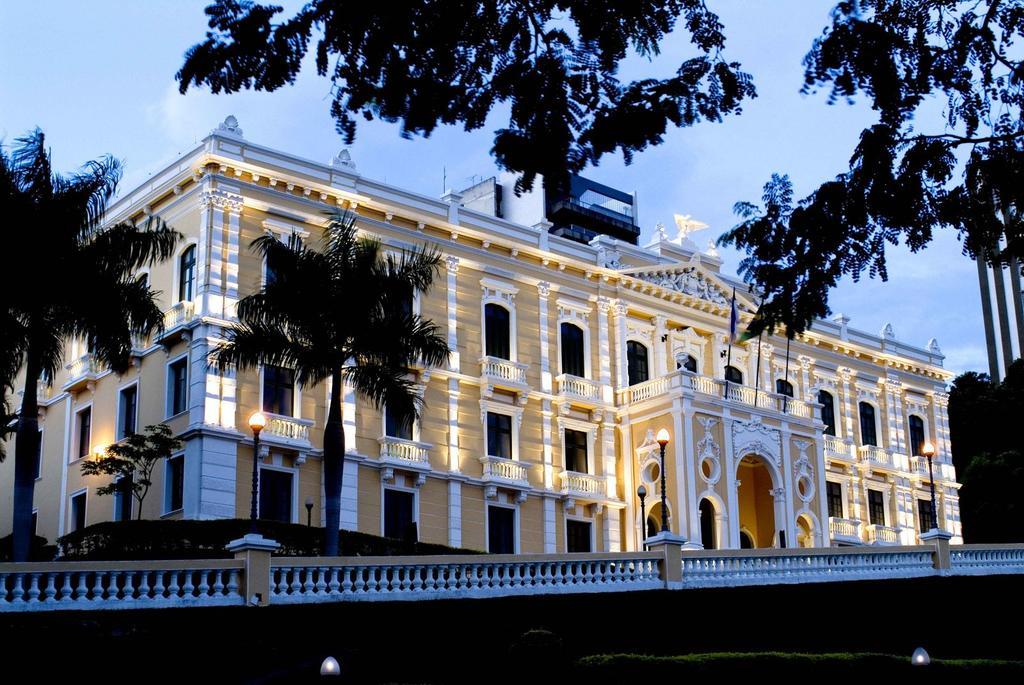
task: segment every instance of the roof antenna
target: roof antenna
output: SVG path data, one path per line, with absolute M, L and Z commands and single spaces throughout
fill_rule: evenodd
M 446 193 L 447 191 L 446 170 L 446 166 L 443 165 L 443 174 L 442 193 Z

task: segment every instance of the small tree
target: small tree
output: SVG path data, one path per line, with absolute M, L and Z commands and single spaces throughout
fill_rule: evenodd
M 136 433 L 106 449 L 106 457 L 95 460 L 84 461 L 81 472 L 85 475 L 108 475 L 116 477 L 111 483 L 97 489 L 97 494 L 102 496 L 128 491 L 137 502 L 137 518 L 141 519 L 143 502 L 152 484 L 151 476 L 154 468 L 160 460 L 168 457 L 182 446 L 182 441 L 173 436 L 169 427 L 163 423 L 147 426 L 142 433 Z

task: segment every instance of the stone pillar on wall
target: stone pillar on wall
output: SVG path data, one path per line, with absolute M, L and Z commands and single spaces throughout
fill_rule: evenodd
M 666 325 L 667 321 L 666 317 L 660 315 L 653 317 L 652 322 L 654 326 L 653 354 L 654 372 L 651 377 L 654 378 L 665 376 L 668 372 L 666 345 L 664 339 L 666 335 Z
M 724 447 L 722 460 L 723 472 L 723 482 L 727 498 L 726 506 L 729 524 L 728 529 L 728 540 L 721 546 L 725 548 L 739 548 L 740 542 L 740 522 L 738 498 L 738 492 L 739 482 L 735 466 L 732 433 L 732 426 L 733 420 L 729 411 L 725 410 L 722 417 Z
M 837 424 L 842 424 L 842 430 L 839 436 L 853 444 L 855 432 L 855 422 L 858 416 L 856 399 L 852 385 L 856 376 L 856 371 L 848 367 L 839 367 L 838 373 L 842 395 L 841 405 L 843 417 L 843 421 L 837 421 Z
M 460 372 L 460 355 L 458 350 L 457 327 L 458 316 L 457 307 L 457 276 L 459 268 L 459 258 L 450 254 L 445 259 L 447 275 L 447 340 L 451 353 L 449 357 L 449 371 Z
M 539 319 L 539 335 L 541 382 L 541 390 L 546 393 L 552 392 L 553 385 L 551 357 L 550 330 L 548 311 L 550 284 L 544 281 L 537 283 Z
M 609 331 L 609 311 L 611 307 L 611 302 L 606 296 L 597 298 L 598 324 L 598 354 L 599 364 L 598 379 L 601 385 L 602 401 L 611 405 L 614 401 L 611 371 L 612 352 Z
M 616 428 L 614 411 L 602 412 L 594 418 L 600 423 L 600 458 L 602 465 L 602 470 L 606 483 L 606 496 L 610 499 L 619 499 L 618 490 L 617 465 L 615 445 L 615 434 Z M 623 549 L 620 521 L 620 510 L 606 507 L 604 511 L 605 519 L 606 551 L 616 552 Z M 625 493 L 626 498 L 629 499 L 629 493 Z
M 627 370 L 628 358 L 626 350 L 626 340 L 627 306 L 620 301 L 616 301 L 615 306 L 615 323 L 616 343 L 615 347 L 616 375 L 616 389 L 620 390 L 628 386 L 628 372 Z
M 903 455 L 909 455 L 904 428 L 903 391 L 902 384 L 898 377 L 890 373 L 885 379 L 879 379 L 884 386 L 888 429 L 888 439 L 889 449 L 896 453 Z

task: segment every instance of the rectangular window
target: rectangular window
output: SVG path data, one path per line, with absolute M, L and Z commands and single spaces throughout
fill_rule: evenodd
M 292 486 L 293 474 L 275 469 L 261 469 L 259 475 L 260 479 L 259 488 L 259 519 L 288 523 L 292 522 Z
M 844 512 L 841 483 L 826 481 L 828 512 L 830 517 L 839 518 L 844 518 Z
M 638 342 L 630 340 L 626 342 L 627 354 L 627 373 L 629 385 L 633 385 L 647 381 L 649 378 L 648 361 L 648 355 L 646 346 Z
M 87 493 L 84 491 L 71 496 L 70 519 L 70 524 L 72 532 L 82 529 L 86 526 L 86 499 Z
M 918 508 L 920 532 L 926 532 L 937 527 L 935 512 L 930 499 L 918 499 Z
M 33 510 L 32 513 L 31 524 L 33 537 L 38 536 L 38 510 Z
M 923 456 L 923 448 L 925 441 L 925 431 L 923 419 L 915 415 L 911 415 L 908 420 L 909 428 L 909 433 L 911 449 L 911 454 L 917 456 Z
M 564 432 L 565 450 L 565 467 L 567 471 L 582 473 L 588 473 L 588 434 L 582 431 L 567 429 Z
M 414 518 L 414 493 L 390 489 L 384 489 L 384 523 L 383 536 L 390 538 L 411 541 L 417 541 L 417 533 Z
M 583 521 L 567 519 L 566 523 L 567 545 L 567 551 L 570 553 L 588 553 L 592 551 L 591 537 L 592 523 L 588 521 Z
M 861 437 L 861 445 L 877 446 L 876 418 L 874 406 L 866 402 L 859 403 L 859 414 Z
M 489 456 L 511 459 L 513 455 L 512 446 L 512 416 L 488 411 L 487 418 L 487 452 Z
M 498 304 L 488 303 L 485 307 L 485 355 L 506 360 L 511 359 L 510 339 L 511 341 L 510 314 L 509 310 Z
M 511 508 L 498 506 L 488 506 L 488 552 L 494 554 L 515 554 L 515 510 Z
M 184 458 L 183 454 L 167 459 L 166 466 L 165 491 L 165 514 L 183 509 Z
M 385 436 L 405 440 L 413 440 L 413 421 L 409 418 L 400 416 L 385 405 Z
M 86 458 L 90 454 L 91 448 L 91 406 L 80 411 L 77 418 L 77 426 L 78 436 L 77 443 L 76 458 Z
M 132 385 L 121 390 L 119 402 L 119 412 L 117 432 L 117 439 L 120 440 L 136 433 L 137 423 L 138 385 Z
M 294 371 L 287 368 L 267 365 L 263 367 L 263 411 L 274 414 L 285 416 L 292 416 L 294 412 Z
M 174 416 L 184 412 L 187 408 L 188 386 L 188 358 L 184 357 L 169 364 L 168 369 L 168 415 Z
M 869 518 L 871 525 L 876 525 L 885 526 L 886 524 L 883 494 L 881 491 L 869 489 L 868 494 Z
M 114 496 L 114 519 L 117 521 L 124 521 L 131 520 L 133 499 L 132 492 L 132 478 L 126 479 L 122 477 L 117 479 L 118 489 Z
M 43 432 L 41 429 L 38 434 L 38 439 L 36 447 L 35 469 L 34 478 L 37 480 L 41 478 L 42 471 L 43 445 Z

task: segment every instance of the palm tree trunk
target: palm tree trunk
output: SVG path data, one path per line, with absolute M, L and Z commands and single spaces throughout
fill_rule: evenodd
M 13 562 L 28 562 L 33 534 L 31 523 L 35 480 L 35 466 L 39 440 L 37 391 L 40 373 L 38 360 L 30 348 L 26 356 L 26 370 L 24 392 L 17 424 L 15 446 L 15 469 L 13 499 Z
M 324 430 L 324 450 L 323 459 L 324 465 L 325 519 L 323 552 L 324 556 L 337 556 L 339 549 L 340 503 L 343 479 L 343 462 L 345 450 L 345 438 L 343 429 L 341 405 L 342 377 L 340 367 L 332 373 L 331 392 L 327 419 Z

